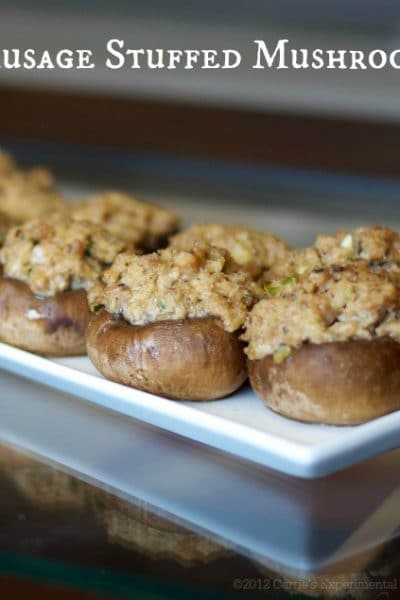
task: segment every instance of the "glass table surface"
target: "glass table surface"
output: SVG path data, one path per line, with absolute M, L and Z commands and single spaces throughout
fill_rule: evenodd
M 157 598 L 316 597 L 396 598 L 400 562 L 399 519 L 400 483 L 400 449 L 325 478 L 304 481 L 258 467 L 203 446 L 68 398 L 71 411 L 65 410 L 65 396 L 0 371 L 2 402 L 0 409 L 0 557 L 0 572 L 107 594 L 138 598 Z M 33 407 L 25 426 L 19 416 L 18 403 Z M 54 412 L 45 415 L 42 403 L 48 400 L 54 405 Z M 47 422 L 48 436 L 37 424 Z M 6 411 L 5 405 L 16 407 Z

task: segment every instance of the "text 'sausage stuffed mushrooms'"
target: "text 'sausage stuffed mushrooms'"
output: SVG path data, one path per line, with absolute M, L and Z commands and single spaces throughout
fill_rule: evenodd
M 269 407 L 281 414 L 303 421 L 341 425 L 350 425 L 364 422 L 400 408 L 400 306 L 399 275 L 397 267 L 386 269 L 363 260 L 356 260 L 347 264 L 318 265 L 310 270 L 310 265 L 300 272 L 268 285 L 267 297 L 255 305 L 249 316 L 243 338 L 249 343 L 247 348 L 249 376 L 253 388 Z
M 288 247 L 282 240 L 269 233 L 259 231 L 243 225 L 221 224 L 196 224 L 177 234 L 171 239 L 170 246 L 176 249 L 190 251 L 197 243 L 206 243 L 226 250 L 229 258 L 228 269 L 233 270 L 243 270 L 256 279 L 275 264 L 286 258 Z
M 242 385 L 246 378 L 245 361 L 239 334 L 253 299 L 248 287 L 249 279 L 246 273 L 225 273 L 227 253 L 219 248 L 200 246 L 189 252 L 167 249 L 149 255 L 137 256 L 126 253 L 118 256 L 111 268 L 103 273 L 100 281 L 89 292 L 89 304 L 96 313 L 90 322 L 87 333 L 87 352 L 94 364 L 107 378 L 143 390 L 172 398 L 198 401 L 216 399 L 230 394 Z
M 34 219 L 9 230 L 0 253 L 0 263 L 3 267 L 3 275 L 0 281 L 0 340 L 32 352 L 50 355 L 75 355 L 85 353 L 85 332 L 90 315 L 86 291 L 93 283 L 105 267 L 112 263 L 117 254 L 126 249 L 126 245 L 93 224 L 75 221 L 63 215 L 54 214 L 48 217 Z
M 102 226 L 113 235 L 132 244 L 143 251 L 150 252 L 166 246 L 170 235 L 174 233 L 179 229 L 180 219 L 174 212 L 163 207 L 139 200 L 133 196 L 115 191 L 109 191 L 87 198 L 72 208 L 72 217 L 89 221 Z

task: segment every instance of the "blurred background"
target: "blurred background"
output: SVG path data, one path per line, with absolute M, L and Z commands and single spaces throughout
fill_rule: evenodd
M 393 69 L 356 71 L 330 70 L 251 70 L 255 55 L 253 40 L 262 39 L 273 48 L 278 39 L 288 38 L 293 48 L 392 49 L 400 46 L 400 4 L 394 0 L 356 0 L 350 3 L 343 0 L 282 0 L 273 3 L 233 0 L 193 0 L 99 1 L 3 0 L 0 4 L 0 47 L 57 51 L 61 48 L 91 48 L 96 58 L 95 70 L 0 70 L 0 144 L 16 152 L 22 160 L 46 162 L 72 184 L 130 188 L 175 205 L 190 204 L 191 218 L 243 220 L 243 210 L 250 225 L 258 222 L 297 243 L 306 243 L 316 230 L 331 230 L 342 224 L 398 219 L 400 135 L 399 71 Z M 106 42 L 113 37 L 123 39 L 130 48 L 234 48 L 240 50 L 244 59 L 239 70 L 112 70 L 105 68 Z M 224 211 L 213 214 L 210 206 Z

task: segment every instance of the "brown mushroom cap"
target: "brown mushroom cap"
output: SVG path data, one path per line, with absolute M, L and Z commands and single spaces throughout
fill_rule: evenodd
M 23 349 L 40 354 L 58 356 L 64 356 L 85 354 L 85 332 L 90 316 L 85 290 L 68 291 L 51 297 L 41 299 L 34 295 L 26 283 L 14 279 L 0 278 L 0 340 Z
M 249 376 L 252 387 L 264 402 L 273 410 L 283 415 L 300 421 L 338 425 L 352 425 L 359 424 L 400 409 L 400 344 L 387 337 L 370 340 L 353 340 L 320 344 L 306 344 L 292 352 L 288 359 L 278 364 L 269 355 L 262 359 L 248 361 Z
M 230 394 L 240 387 L 246 379 L 245 360 L 240 340 L 236 334 L 226 332 L 218 320 L 212 317 L 158 322 L 140 326 L 134 326 L 104 310 L 92 317 L 87 330 L 87 352 L 93 363 L 104 376 L 114 381 L 156 394 L 175 399 L 198 401 L 213 400 Z

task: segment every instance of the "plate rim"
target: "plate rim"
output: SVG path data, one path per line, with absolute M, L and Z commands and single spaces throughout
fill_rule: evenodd
M 0 368 L 96 405 L 100 407 L 163 429 L 265 467 L 294 476 L 312 479 L 326 475 L 394 448 L 400 444 L 392 441 L 392 436 L 400 438 L 400 411 L 389 414 L 359 426 L 349 427 L 345 434 L 336 438 L 321 441 L 309 446 L 255 429 L 248 425 L 229 420 L 221 416 L 202 412 L 184 404 L 126 386 L 54 361 L 48 358 L 0 342 Z M 75 381 L 73 373 L 79 373 L 79 378 Z

